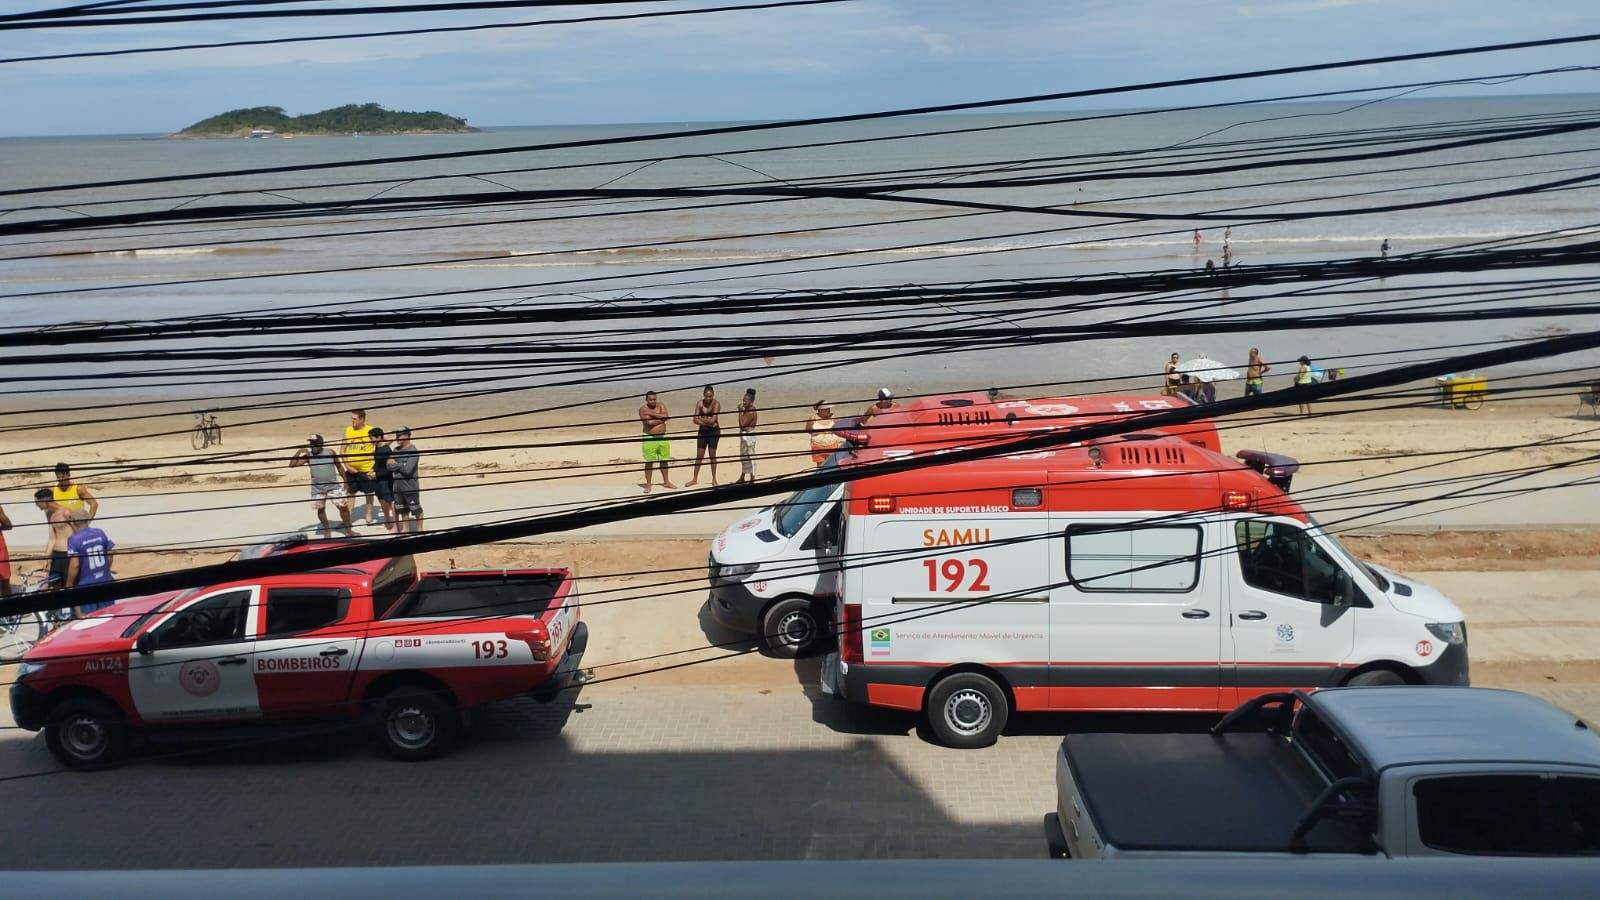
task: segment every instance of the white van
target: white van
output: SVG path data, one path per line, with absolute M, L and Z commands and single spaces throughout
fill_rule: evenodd
M 993 743 L 1012 711 L 1155 710 L 1224 711 L 1264 692 L 1348 684 L 1467 684 L 1466 631 L 1461 610 L 1438 592 L 1354 558 L 1262 473 L 1216 450 L 1214 427 L 1191 434 L 1135 433 L 1080 445 L 855 480 L 842 493 L 843 522 L 824 535 L 844 548 L 830 576 L 839 587 L 835 626 L 840 646 L 823 664 L 823 691 L 851 701 L 924 713 L 941 741 L 961 748 Z M 1067 417 L 1081 399 L 1027 403 L 1013 429 L 1033 419 Z M 861 465 L 901 450 L 868 446 L 852 462 Z

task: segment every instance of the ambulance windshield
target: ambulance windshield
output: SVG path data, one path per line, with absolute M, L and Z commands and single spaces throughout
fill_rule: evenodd
M 825 504 L 836 489 L 836 485 L 822 485 L 797 492 L 777 506 L 774 513 L 775 529 L 785 537 L 793 538 L 819 508 Z

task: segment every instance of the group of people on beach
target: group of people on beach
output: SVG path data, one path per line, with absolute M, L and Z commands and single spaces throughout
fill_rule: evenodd
M 88 487 L 74 480 L 70 466 L 63 462 L 54 467 L 55 485 L 38 489 L 34 495 L 35 505 L 43 514 L 49 531 L 45 549 L 46 573 L 38 588 L 46 592 L 113 581 L 112 566 L 116 545 L 103 530 L 93 524 L 99 510 L 99 502 Z M 3 532 L 13 529 L 14 523 L 0 507 L 0 597 L 11 596 L 13 572 Z M 111 604 L 107 601 L 78 607 L 78 615 L 87 614 Z
M 1207 370 L 1199 370 L 1194 375 L 1181 371 L 1180 353 L 1173 352 L 1165 365 L 1163 393 L 1170 396 L 1181 396 L 1202 405 L 1216 402 L 1215 379 Z M 1264 393 L 1264 377 L 1274 368 L 1262 358 L 1258 348 L 1252 347 L 1249 351 L 1245 375 L 1244 397 L 1249 397 Z M 1314 365 L 1310 358 L 1302 355 L 1297 360 L 1297 368 L 1293 383 L 1298 386 L 1336 379 L 1342 370 L 1324 370 Z M 1299 413 L 1310 414 L 1309 403 L 1298 403 Z M 1238 378 L 1237 371 L 1231 371 L 1227 378 Z
M 659 471 L 661 486 L 668 489 L 678 488 L 670 479 L 671 445 L 667 424 L 673 418 L 664 402 L 654 390 L 647 392 L 637 414 L 642 426 L 642 453 L 644 465 L 644 493 L 654 490 L 655 476 Z M 723 410 L 713 385 L 706 385 L 690 416 L 695 427 L 696 452 L 692 475 L 685 488 L 699 485 L 702 467 L 708 463 L 711 485 L 717 485 L 718 451 L 722 429 Z M 740 475 L 735 484 L 756 481 L 758 411 L 755 388 L 748 388 L 733 413 L 738 431 Z M 834 431 L 835 421 L 832 403 L 818 400 L 805 424 L 814 464 L 820 466 L 843 444 L 843 438 Z M 862 419 L 897 408 L 891 391 L 886 388 L 879 391 L 878 400 L 863 412 Z
M 311 500 L 323 536 L 330 536 L 333 529 L 325 509 L 331 501 L 340 518 L 340 528 L 347 536 L 354 536 L 353 507 L 356 498 L 361 496 L 366 526 L 380 525 L 391 533 L 421 532 L 424 524 L 418 471 L 420 452 L 413 443 L 410 427 L 396 428 L 391 439 L 384 429 L 368 423 L 365 409 L 353 409 L 338 451 L 332 448 L 321 434 L 311 434 L 289 461 L 290 468 L 306 467 L 309 472 Z

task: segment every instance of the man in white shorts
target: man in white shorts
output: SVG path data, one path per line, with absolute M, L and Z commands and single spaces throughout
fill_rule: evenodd
M 345 466 L 337 453 L 325 447 L 324 439 L 319 433 L 308 437 L 307 446 L 298 450 L 290 461 L 290 468 L 308 466 L 310 475 L 312 504 L 319 520 L 321 532 L 324 537 L 331 537 L 331 527 L 325 511 L 326 502 L 332 500 L 339 512 L 342 527 L 346 535 L 354 537 L 349 499 L 344 487 Z

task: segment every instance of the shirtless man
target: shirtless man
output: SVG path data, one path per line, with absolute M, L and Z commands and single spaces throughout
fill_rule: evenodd
M 897 408 L 894 402 L 893 393 L 887 388 L 881 388 L 878 393 L 876 401 L 865 409 L 861 417 L 861 423 L 864 424 L 876 414 L 890 412 Z
M 755 482 L 756 428 L 758 421 L 758 411 L 756 407 L 756 391 L 752 388 L 746 390 L 742 401 L 737 408 L 737 423 L 739 435 L 739 450 L 741 466 L 741 474 L 735 483 Z
M 717 486 L 717 449 L 720 439 L 720 401 L 716 400 L 713 386 L 705 385 L 701 400 L 697 402 L 693 415 L 693 422 L 697 425 L 696 456 L 692 478 L 685 484 L 688 488 L 698 484 L 699 474 L 703 460 L 709 453 L 709 459 L 712 485 Z
M 670 443 L 666 435 L 666 425 L 670 416 L 664 403 L 658 400 L 656 392 L 650 390 L 645 396 L 645 402 L 637 412 L 643 428 L 644 492 L 649 494 L 652 489 L 652 466 L 659 464 L 662 486 L 669 489 L 677 488 L 669 479 Z
M 68 542 L 72 534 L 71 511 L 57 502 L 51 489 L 42 488 L 35 492 L 35 504 L 45 515 L 49 530 L 46 552 L 49 561 L 47 573 L 44 590 L 58 590 L 65 587 L 70 561 Z
M 1261 359 L 1259 349 L 1252 347 L 1249 352 L 1247 367 L 1245 392 L 1243 396 L 1247 397 L 1262 394 L 1264 387 L 1264 375 L 1271 370 L 1271 366 Z

